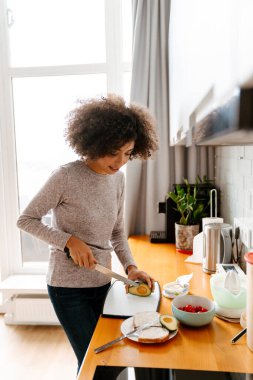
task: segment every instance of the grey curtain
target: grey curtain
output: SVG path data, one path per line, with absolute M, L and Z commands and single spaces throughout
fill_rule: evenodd
M 158 214 L 157 206 L 158 202 L 164 201 L 166 194 L 172 187 L 173 183 L 182 183 L 182 178 L 186 177 L 194 183 L 197 174 L 202 175 L 206 174 L 212 176 L 212 172 L 208 173 L 207 166 L 213 168 L 213 154 L 211 150 L 208 155 L 205 147 L 201 148 L 170 147 L 169 142 L 169 52 L 168 45 L 169 37 L 170 0 L 132 0 L 133 8 L 133 59 L 131 93 L 131 101 L 141 104 L 149 108 L 157 121 L 159 141 L 159 149 L 154 158 L 146 161 L 136 160 L 128 163 L 126 171 L 126 187 L 125 222 L 127 235 L 149 234 L 153 230 L 165 230 L 165 214 Z

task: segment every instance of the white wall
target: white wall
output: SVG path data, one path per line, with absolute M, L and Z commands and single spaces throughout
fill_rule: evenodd
M 231 94 L 235 86 L 241 86 L 245 84 L 253 84 L 253 51 L 252 47 L 253 25 L 252 19 L 253 11 L 253 0 L 171 0 L 171 10 L 169 52 L 170 98 L 170 132 L 172 144 L 178 141 L 178 131 L 182 130 L 184 136 L 190 126 L 190 117 L 193 112 L 197 112 L 197 118 L 201 119 L 209 110 L 215 108 L 223 98 Z M 203 107 L 203 101 L 208 94 L 208 103 Z
M 216 184 L 221 190 L 221 213 L 224 218 L 224 221 L 233 224 L 233 218 L 235 217 L 239 218 L 244 217 L 253 217 L 253 206 L 252 202 L 253 192 L 253 146 L 234 146 L 232 147 L 216 147 L 215 152 L 215 180 Z
M 229 223 L 234 226 L 234 218 L 253 218 L 253 146 L 235 146 L 231 147 L 216 147 L 215 152 L 215 179 L 216 185 L 221 189 L 221 214 L 224 219 L 224 222 Z M 243 258 L 243 254 L 253 247 L 239 244 L 241 248 L 242 245 L 242 258 L 239 264 L 245 269 L 246 264 Z M 250 225 L 247 221 L 246 225 Z

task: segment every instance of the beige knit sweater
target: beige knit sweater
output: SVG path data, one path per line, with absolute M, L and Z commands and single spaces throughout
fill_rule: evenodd
M 111 175 L 98 174 L 87 167 L 84 162 L 79 160 L 62 166 L 54 171 L 46 183 L 33 199 L 20 216 L 17 222 L 19 228 L 49 244 L 50 256 L 47 277 L 47 283 L 52 286 L 69 287 L 95 287 L 104 285 L 111 281 L 108 277 L 94 270 L 85 269 L 75 265 L 72 260 L 67 258 L 64 248 L 71 235 L 75 235 L 89 245 L 99 263 L 109 268 L 111 267 L 111 253 L 114 249 L 125 270 L 130 265 L 136 265 L 131 254 L 124 231 L 123 215 L 124 201 L 124 176 L 121 171 Z M 41 219 L 51 210 L 52 216 L 52 226 L 45 225 Z

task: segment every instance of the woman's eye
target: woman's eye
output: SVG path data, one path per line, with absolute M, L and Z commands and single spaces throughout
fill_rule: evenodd
M 110 152 L 110 154 L 108 155 L 115 157 L 118 155 L 120 155 L 120 153 L 118 152 Z M 133 153 L 133 151 L 129 152 L 127 152 L 123 154 L 127 157 L 130 157 Z

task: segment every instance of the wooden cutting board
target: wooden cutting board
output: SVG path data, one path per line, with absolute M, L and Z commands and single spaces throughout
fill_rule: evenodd
M 125 289 L 125 285 L 120 281 L 116 280 L 111 286 L 108 291 L 105 302 L 103 308 L 102 315 L 103 317 L 118 318 L 128 318 L 134 315 L 139 312 L 148 311 L 158 311 L 159 306 L 161 297 L 160 287 L 158 282 L 154 283 L 155 287 L 154 292 L 150 296 L 144 297 L 137 296 L 130 294 L 126 294 Z

